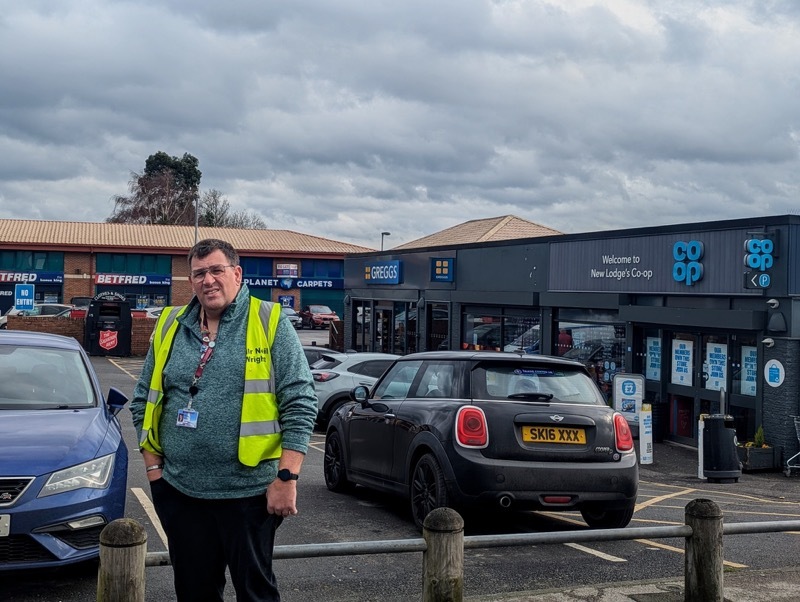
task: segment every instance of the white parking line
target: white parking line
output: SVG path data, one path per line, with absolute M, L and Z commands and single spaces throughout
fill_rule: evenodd
M 167 548 L 167 537 L 160 522 L 150 499 L 141 488 L 130 488 L 139 501 L 157 532 L 165 548 Z
M 613 562 L 627 562 L 627 559 L 622 558 L 610 555 L 578 544 L 572 543 L 566 543 L 565 546 L 575 549 L 608 561 Z

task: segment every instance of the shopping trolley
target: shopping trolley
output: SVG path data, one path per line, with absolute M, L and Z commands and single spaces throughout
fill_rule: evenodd
M 787 462 L 784 471 L 785 476 L 790 477 L 794 471 L 800 471 L 800 451 L 785 461 Z M 800 441 L 800 416 L 792 416 L 794 423 L 799 443 Z

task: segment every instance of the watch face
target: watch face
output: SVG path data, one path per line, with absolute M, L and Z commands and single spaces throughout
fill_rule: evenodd
M 280 469 L 277 474 L 278 478 L 284 481 L 297 480 L 299 475 L 292 474 L 289 469 Z

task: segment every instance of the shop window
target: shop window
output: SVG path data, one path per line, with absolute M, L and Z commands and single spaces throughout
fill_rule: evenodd
M 7 271 L 27 271 L 32 270 L 54 272 L 59 272 L 64 270 L 63 252 L 21 251 L 7 251 L 0 252 L 0 270 Z
M 757 368 L 758 364 L 757 357 L 757 346 L 756 337 L 751 335 L 733 335 L 731 339 L 731 352 L 730 357 L 732 390 L 733 394 L 755 397 L 757 392 Z
M 241 265 L 244 277 L 273 277 L 273 262 L 271 258 L 250 258 L 240 258 L 240 265 Z
M 426 306 L 426 350 L 447 350 L 450 348 L 449 343 L 449 309 L 447 304 L 441 303 L 428 303 Z
M 468 313 L 463 315 L 462 328 L 462 335 L 461 348 L 472 350 L 501 350 L 502 335 L 502 319 L 498 316 Z
M 395 302 L 394 307 L 394 352 L 398 354 L 406 354 L 416 352 L 417 327 L 417 313 L 416 304 L 412 303 Z
M 694 348 L 695 336 L 689 333 L 675 333 L 671 342 L 671 375 L 670 382 L 673 384 L 689 386 L 693 386 L 694 362 L 695 352 Z
M 343 278 L 343 261 L 339 260 L 303 260 L 301 268 L 302 277 L 307 278 Z
M 727 336 L 723 335 L 703 335 L 702 340 L 703 362 L 703 385 L 705 389 L 716 391 L 728 390 L 727 382 L 729 361 Z
M 620 325 L 606 324 L 591 324 L 575 322 L 559 321 L 556 326 L 558 334 L 554 343 L 557 353 L 565 358 L 581 361 L 587 368 L 590 374 L 607 397 L 611 395 L 613 378 L 616 373 L 625 371 L 625 327 Z
M 502 349 L 506 351 L 521 352 L 531 354 L 541 354 L 540 341 L 541 330 L 539 316 L 505 316 L 503 319 L 502 342 Z
M 144 274 L 172 274 L 171 257 L 167 255 L 147 254 L 138 254 L 98 253 L 96 259 L 96 268 L 98 273 Z
M 661 377 L 662 353 L 660 331 L 653 329 L 646 329 L 644 335 L 642 342 L 643 346 L 642 358 L 642 372 L 647 380 L 659 381 Z

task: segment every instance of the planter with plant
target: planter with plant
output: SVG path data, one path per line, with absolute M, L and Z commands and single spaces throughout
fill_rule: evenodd
M 763 430 L 763 426 L 759 426 L 752 441 L 737 445 L 737 452 L 742 465 L 743 472 L 766 471 L 780 471 L 783 466 L 783 446 L 772 446 L 766 443 Z

